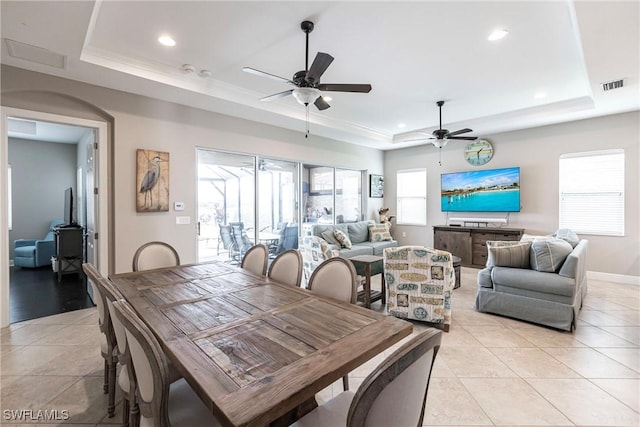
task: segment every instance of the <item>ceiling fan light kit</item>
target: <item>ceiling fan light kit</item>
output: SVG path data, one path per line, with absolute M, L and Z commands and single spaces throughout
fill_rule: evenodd
M 307 106 L 321 96 L 320 90 L 314 88 L 304 87 L 300 87 L 302 88 L 297 88 L 293 90 L 292 94 L 297 101 L 301 104 Z

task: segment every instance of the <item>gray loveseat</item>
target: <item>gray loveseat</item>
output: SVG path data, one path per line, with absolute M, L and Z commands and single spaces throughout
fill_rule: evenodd
M 587 291 L 586 264 L 588 240 L 578 240 L 563 262 L 557 261 L 560 265 L 551 267 L 551 271 L 538 271 L 525 265 L 518 267 L 491 265 L 487 262 L 488 266 L 478 273 L 478 286 L 475 307 L 478 311 L 503 315 L 564 330 L 571 331 L 575 325 L 578 314 Z M 537 268 L 534 246 L 530 246 L 530 264 Z M 535 244 L 539 247 L 550 246 L 542 241 Z M 508 264 L 513 261 L 513 249 L 511 260 L 497 264 Z
M 310 235 L 314 235 L 323 239 L 329 243 L 331 250 L 339 250 L 339 256 L 346 258 L 361 255 L 377 255 L 382 256 L 384 249 L 388 247 L 394 247 L 398 246 L 397 240 L 374 241 L 370 241 L 369 225 L 374 223 L 374 221 L 360 221 L 352 223 L 330 224 L 309 224 L 304 226 L 305 234 Z M 334 231 L 337 229 L 348 235 L 353 247 L 349 249 L 340 246 L 339 242 L 333 237 Z

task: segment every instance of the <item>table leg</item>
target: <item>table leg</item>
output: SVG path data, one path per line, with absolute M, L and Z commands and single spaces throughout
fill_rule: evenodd
M 383 307 L 386 305 L 386 287 L 384 271 L 382 271 L 381 276 L 381 299 Z
M 365 292 L 365 306 L 366 308 L 370 308 L 371 302 L 371 264 L 367 263 L 364 268 L 365 272 L 365 286 L 364 284 Z
M 316 402 L 315 396 L 304 402 L 296 408 L 290 411 L 276 420 L 270 423 L 270 427 L 283 427 L 288 426 L 316 408 L 318 407 L 317 400 Z

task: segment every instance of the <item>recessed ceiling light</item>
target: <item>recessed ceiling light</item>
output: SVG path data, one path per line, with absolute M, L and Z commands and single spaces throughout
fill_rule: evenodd
M 322 96 L 323 99 L 328 102 L 331 101 L 332 101 L 333 98 L 330 96 Z
M 547 97 L 547 93 L 545 92 L 539 92 L 534 95 L 535 100 L 536 99 L 541 99 Z
M 406 124 L 404 123 L 400 123 L 396 126 L 401 129 L 406 127 Z
M 496 41 L 501 39 L 505 37 L 508 33 L 508 31 L 504 29 L 496 29 L 498 30 L 494 30 L 488 37 L 488 41 Z
M 176 43 L 174 39 L 170 36 L 166 35 L 163 35 L 158 38 L 158 42 L 165 46 L 167 46 L 172 47 L 176 45 Z

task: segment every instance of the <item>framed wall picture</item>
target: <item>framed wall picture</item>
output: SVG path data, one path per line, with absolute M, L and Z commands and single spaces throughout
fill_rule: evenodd
M 151 150 L 138 149 L 136 155 L 136 212 L 164 212 L 169 211 L 169 153 Z
M 383 198 L 384 190 L 384 178 L 382 175 L 378 175 L 370 174 L 369 177 L 369 190 L 370 188 L 369 197 L 372 198 Z

